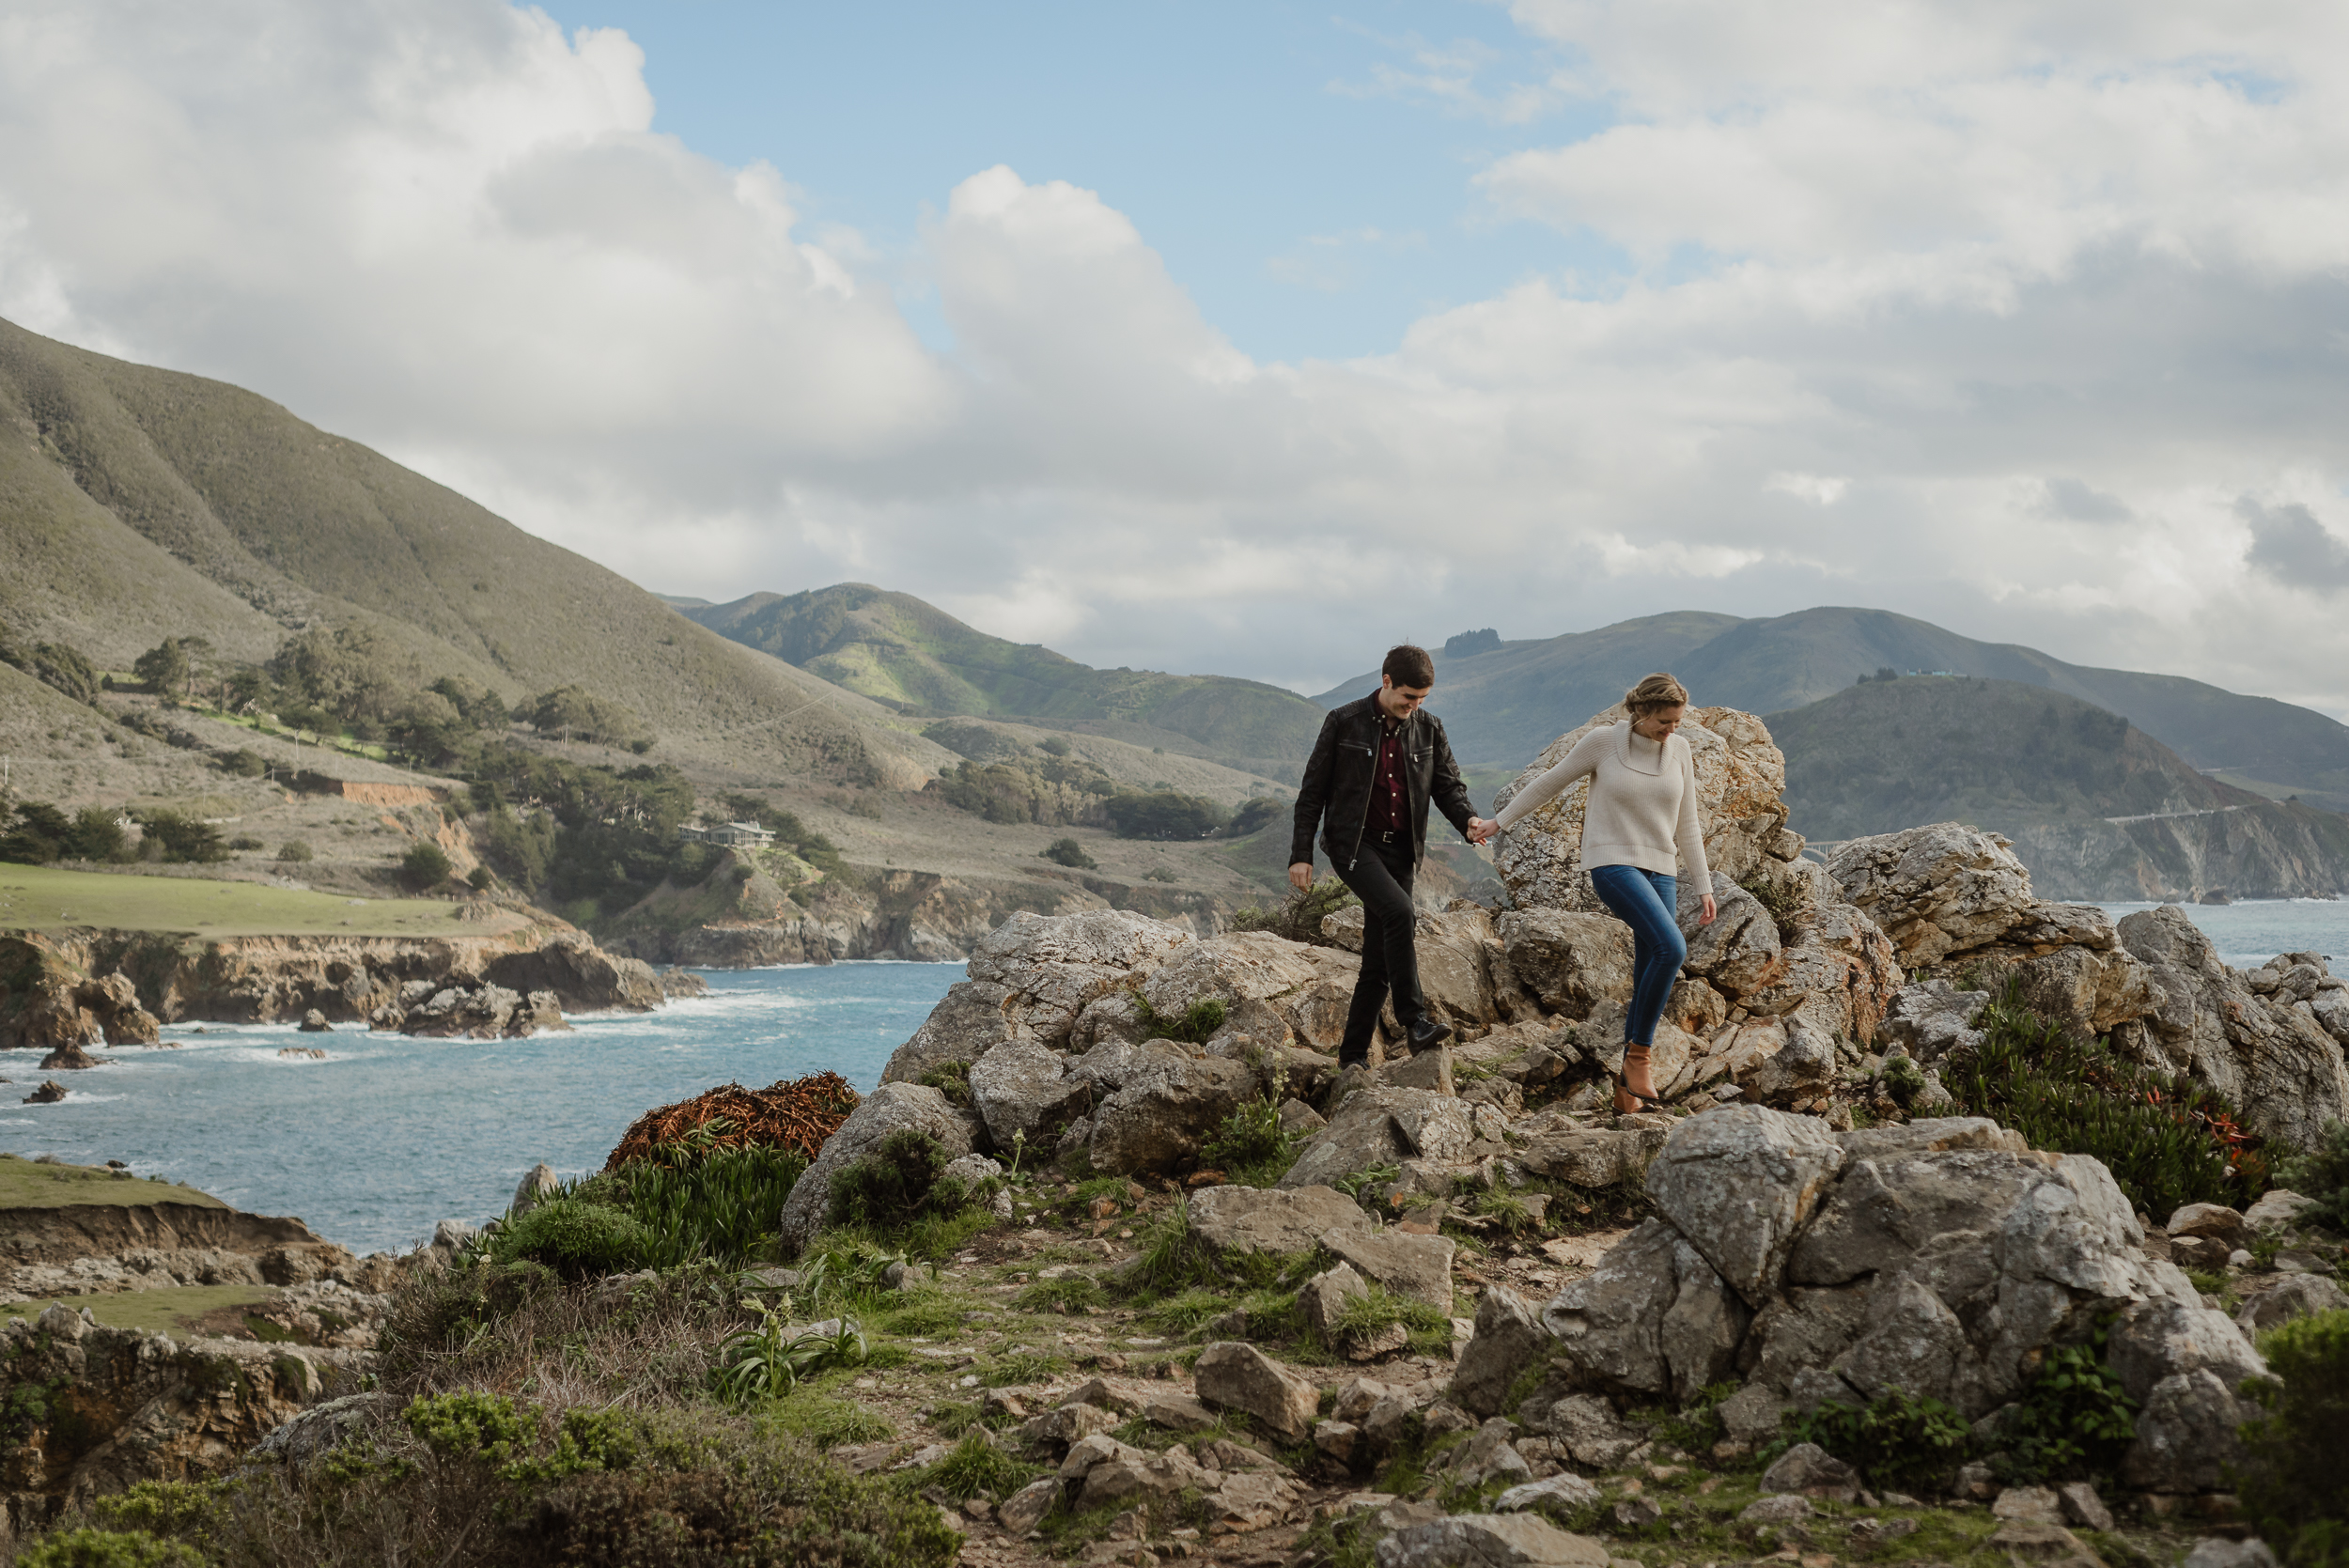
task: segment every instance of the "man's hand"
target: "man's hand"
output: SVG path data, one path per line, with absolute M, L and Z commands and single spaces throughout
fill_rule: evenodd
M 1288 878 L 1293 887 L 1300 893 L 1310 891 L 1314 881 L 1313 867 L 1311 862 L 1292 863 L 1288 868 Z
M 1700 924 L 1711 924 L 1717 917 L 1717 907 L 1715 899 L 1709 893 L 1702 896 L 1702 909 L 1700 919 Z
M 1492 820 L 1472 816 L 1466 835 L 1470 844 L 1480 846 L 1489 842 L 1500 831 L 1498 822 Z

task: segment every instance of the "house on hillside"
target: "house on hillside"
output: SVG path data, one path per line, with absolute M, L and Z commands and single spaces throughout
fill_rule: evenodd
M 689 825 L 679 828 L 680 840 L 730 846 L 770 846 L 775 842 L 773 832 L 755 823 L 731 822 L 711 826 Z

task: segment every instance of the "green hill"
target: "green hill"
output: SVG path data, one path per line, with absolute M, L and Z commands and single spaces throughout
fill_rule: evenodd
M 683 614 L 709 629 L 909 715 L 1024 718 L 1059 727 L 1088 728 L 1146 745 L 1154 733 L 1178 750 L 1231 763 L 1244 770 L 1276 769 L 1292 778 L 1317 735 L 1322 712 L 1312 703 L 1280 688 L 1235 677 L 1094 669 L 1037 644 L 1018 644 L 978 630 L 914 597 L 857 582 L 786 596 L 760 592 L 721 606 L 672 598 Z
M 2349 891 L 2349 818 L 2301 803 L 2278 802 L 2209 778 L 2130 722 L 2073 696 L 2030 684 L 1973 678 L 1919 676 L 1853 685 L 1816 704 L 1766 716 L 1773 737 L 1785 753 L 1790 826 L 1815 841 L 1830 842 L 1942 820 L 1959 820 L 2009 836 L 2046 897 L 2123 899 L 2228 891 L 2238 896 L 2299 896 Z
M 2185 677 L 2074 665 L 2023 645 L 1980 642 L 1914 618 L 1869 609 L 1823 607 L 1777 617 L 1750 619 L 1696 613 L 1664 614 L 1544 640 L 1513 642 L 1465 659 L 1438 658 L 1438 689 L 1430 706 L 1441 714 L 1462 757 L 1476 762 L 1519 765 L 1563 733 L 1620 698 L 1624 690 L 1650 670 L 1671 670 L 1686 683 L 1697 702 L 1769 714 L 1821 701 L 1884 667 L 1905 673 L 1946 672 L 2046 689 L 2125 717 L 2197 768 L 2272 799 L 2293 795 L 2332 810 L 2349 810 L 2349 728 L 2321 713 L 2268 698 L 2242 695 Z M 1314 699 L 1331 706 L 1376 684 L 1376 675 L 1352 679 Z
M 514 702 L 570 683 L 633 708 L 674 761 L 919 783 L 944 756 L 880 707 L 706 631 L 620 576 L 512 526 L 464 497 L 235 386 L 71 349 L 0 321 L 0 419 L 22 438 L 0 442 L 0 620 L 17 637 L 64 642 L 115 671 L 165 636 L 200 635 L 225 659 L 258 661 L 305 624 L 365 628 L 413 656 L 429 675 L 460 677 Z

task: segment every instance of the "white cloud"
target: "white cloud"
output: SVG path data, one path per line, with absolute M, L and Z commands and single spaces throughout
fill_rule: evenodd
M 1517 638 L 1685 606 L 1773 614 L 1817 602 L 1875 603 L 2076 658 L 2163 668 L 2349 710 L 2349 633 L 2328 582 L 2349 457 L 2338 421 L 2349 253 L 2349 15 L 2329 5 L 2042 4 L 1751 7 L 1724 0 L 1522 0 L 1515 14 L 1563 69 L 1540 88 L 1611 104 L 1616 122 L 1585 139 L 1495 160 L 1480 187 L 1499 207 L 1612 241 L 1633 259 L 1621 277 L 1541 276 L 1415 322 L 1387 352 L 1349 362 L 1260 363 L 1216 330 L 1132 222 L 1092 191 L 1000 167 L 972 171 L 927 224 L 917 262 L 954 335 L 951 352 L 926 350 L 897 311 L 885 270 L 857 235 L 809 227 L 782 169 L 723 166 L 657 132 L 636 45 L 487 0 L 145 8 L 21 3 L 0 14 L 0 313 L 81 343 L 249 384 L 661 589 L 723 596 L 857 577 L 915 591 L 993 629 L 1102 662 L 1336 678 L 1388 641 L 1492 624 Z M 1493 118 L 1492 61 L 1428 54 L 1416 86 Z M 1290 254 L 1342 256 L 1371 238 L 1341 231 Z

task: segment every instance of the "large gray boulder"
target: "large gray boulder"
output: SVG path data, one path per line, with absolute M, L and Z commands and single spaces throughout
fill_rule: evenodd
M 1951 954 L 1994 944 L 2025 920 L 2034 903 L 2028 872 L 2002 839 L 1952 821 L 1843 842 L 1828 859 L 1828 869 L 1850 902 L 1871 917 L 1893 942 L 1905 966 L 1936 964 Z
M 1610 1250 L 1591 1273 L 1569 1283 L 1543 1308 L 1542 1323 L 1560 1343 L 1560 1353 L 1579 1369 L 1589 1386 L 1633 1396 L 1669 1395 L 1683 1403 L 1733 1372 L 1750 1315 L 1745 1303 L 1698 1250 L 1663 1220 L 1651 1219 Z
M 1258 1093 L 1257 1073 L 1242 1061 L 1203 1055 L 1168 1057 L 1147 1069 L 1132 1074 L 1095 1110 L 1089 1157 L 1096 1170 L 1113 1174 L 1172 1170 L 1193 1160 L 1204 1140 L 1215 1133 L 1224 1120 Z
M 1506 1395 L 1523 1372 L 1546 1362 L 1556 1343 L 1542 1323 L 1538 1310 L 1502 1285 L 1488 1287 L 1477 1308 L 1472 1337 L 1460 1353 L 1446 1396 L 1455 1404 L 1482 1419 L 1503 1415 Z
M 1420 1089 L 1374 1087 L 1355 1091 L 1336 1109 L 1328 1125 L 1315 1133 L 1294 1165 L 1277 1185 L 1283 1188 L 1328 1186 L 1346 1176 L 1414 1159 L 1451 1160 L 1465 1155 L 1475 1137 L 1471 1108 L 1459 1098 Z
M 786 1254 L 795 1254 L 821 1229 L 828 1205 L 831 1175 L 879 1146 L 891 1134 L 910 1128 L 935 1137 L 951 1158 L 972 1153 L 969 1126 L 938 1090 L 915 1084 L 883 1083 L 861 1102 L 828 1141 L 794 1186 L 778 1220 L 778 1234 Z
M 1537 997 L 1546 1009 L 1576 1018 L 1586 1018 L 1595 1006 L 1608 998 L 1627 995 L 1631 987 L 1633 949 L 1629 928 L 1610 914 L 1575 912 L 1552 908 L 1506 910 L 1493 924 L 1516 980 Z
M 1377 1568 L 1606 1568 L 1610 1560 L 1606 1547 L 1595 1539 L 1564 1531 L 1535 1514 L 1523 1512 L 1497 1514 L 1458 1514 L 1406 1528 L 1378 1541 L 1375 1553 Z
M 1937 1062 L 1952 1048 L 1978 1045 L 1984 1036 L 1973 1024 L 1992 999 L 1987 990 L 1961 990 L 1947 980 L 1934 978 L 1908 986 L 1900 991 L 1887 1016 L 1883 1043 L 1899 1045 L 1919 1063 L 1928 1065 Z
M 1030 1146 L 1039 1146 L 1044 1136 L 1057 1133 L 1074 1111 L 1091 1104 L 1091 1084 L 1067 1073 L 1067 1059 L 1034 1040 L 1006 1040 L 983 1054 L 970 1067 L 968 1078 L 973 1104 L 995 1148 L 1010 1150 L 1017 1136 L 1024 1135 Z
M 1660 1212 L 1749 1305 L 1758 1309 L 1774 1292 L 1787 1251 L 1822 1200 L 1845 1158 L 1830 1129 L 1817 1118 L 1788 1115 L 1758 1106 L 1732 1105 L 1688 1119 L 1674 1127 L 1647 1173 L 1647 1188 Z
M 1347 1225 L 1326 1232 L 1319 1239 L 1322 1247 L 1393 1294 L 1433 1306 L 1449 1314 L 1453 1307 L 1452 1266 L 1457 1245 L 1449 1237 L 1389 1231 L 1370 1233 Z
M 1129 910 L 1096 909 L 1066 916 L 1045 916 L 1019 910 L 982 940 L 967 965 L 970 979 L 1004 987 L 1004 1017 L 1047 1045 L 1066 1045 L 1076 1018 L 1088 1003 L 1112 991 L 1130 988 L 1195 938 L 1189 932 Z
M 1220 1252 L 1247 1252 L 1282 1255 L 1311 1251 L 1325 1234 L 1370 1233 L 1373 1221 L 1355 1201 L 1329 1187 L 1308 1187 L 1297 1189 L 1262 1189 L 1233 1186 L 1218 1186 L 1198 1189 L 1186 1200 L 1187 1219 L 1193 1238 Z
M 1349 955 L 1257 933 L 1226 933 L 1173 949 L 1141 985 L 1141 994 L 1157 1017 L 1180 1018 L 1201 1002 L 1220 1002 L 1225 1009 L 1227 1028 L 1246 1034 L 1259 1050 L 1290 1043 L 1332 1051 L 1340 1041 L 1359 960 Z
M 954 985 L 910 1038 L 894 1052 L 881 1076 L 883 1082 L 913 1082 L 951 1062 L 973 1063 L 999 1042 L 1014 1036 L 1020 1027 L 1012 1016 L 1014 994 L 1007 986 L 989 981 L 965 980 Z
M 1221 1341 L 1205 1348 L 1194 1366 L 1194 1390 L 1199 1401 L 1209 1407 L 1244 1411 L 1290 1441 L 1299 1441 L 1310 1433 L 1318 1409 L 1320 1390 L 1308 1379 L 1246 1343 Z
M 2145 971 L 2155 1000 L 2145 1026 L 2130 1032 L 2126 1041 L 2141 1058 L 2170 1072 L 2187 1072 L 2238 1105 L 2249 1128 L 2279 1143 L 2313 1147 L 2328 1122 L 2349 1120 L 2349 1071 L 2341 1041 L 2328 1032 L 2311 1004 L 2279 984 L 2263 992 L 2220 959 L 2212 944 L 2175 905 L 2126 915 L 2119 924 L 2118 938 Z

